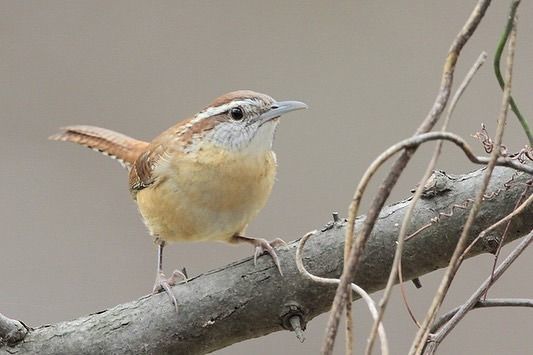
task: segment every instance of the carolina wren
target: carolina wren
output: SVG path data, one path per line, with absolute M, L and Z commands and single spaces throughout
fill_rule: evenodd
M 276 172 L 276 158 L 271 146 L 280 115 L 292 111 L 307 108 L 306 104 L 296 101 L 276 101 L 269 96 L 251 91 L 243 90 L 229 93 L 219 97 L 209 106 L 192 117 L 179 122 L 159 135 L 150 143 L 134 139 L 119 133 L 102 128 L 89 126 L 71 126 L 63 128 L 63 132 L 50 136 L 51 140 L 75 142 L 101 152 L 121 162 L 129 171 L 129 189 L 138 206 L 144 222 L 158 246 L 157 273 L 154 293 L 164 289 L 169 295 L 176 308 L 178 304 L 170 289 L 176 282 L 180 272 L 176 270 L 168 280 L 163 274 L 162 255 L 166 242 L 185 241 L 222 241 L 232 243 L 247 242 L 255 246 L 254 263 L 258 255 L 264 252 L 270 254 L 281 275 L 281 268 L 274 247 L 285 243 L 279 238 L 269 243 L 264 239 L 243 236 L 246 227 L 264 206 L 271 192 Z

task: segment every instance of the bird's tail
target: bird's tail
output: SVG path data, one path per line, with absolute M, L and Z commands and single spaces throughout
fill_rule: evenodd
M 50 140 L 71 142 L 79 144 L 100 152 L 112 158 L 117 160 L 123 165 L 127 167 L 131 166 L 137 158 L 146 148 L 149 144 L 148 142 L 137 140 L 117 132 L 102 128 L 91 126 L 78 125 L 76 126 L 70 126 L 61 128 L 62 132 L 56 134 L 49 137 Z

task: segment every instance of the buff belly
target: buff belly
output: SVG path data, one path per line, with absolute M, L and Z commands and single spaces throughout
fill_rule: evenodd
M 186 156 L 171 162 L 161 169 L 159 180 L 153 185 L 138 192 L 136 198 L 141 215 L 152 236 L 156 237 L 168 242 L 181 241 L 230 241 L 233 235 L 242 233 L 248 224 L 264 206 L 270 194 L 274 182 L 276 167 L 275 154 L 271 152 L 252 156 L 223 152 L 215 150 L 210 155 L 204 151 L 196 157 Z

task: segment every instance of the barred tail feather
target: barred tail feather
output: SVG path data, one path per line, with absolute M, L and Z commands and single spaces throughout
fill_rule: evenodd
M 78 125 L 60 128 L 64 131 L 48 137 L 50 140 L 59 141 L 66 141 L 76 143 L 92 149 L 119 161 L 123 166 L 130 167 L 141 153 L 148 147 L 149 143 L 135 139 L 114 131 L 98 127 L 90 126 Z

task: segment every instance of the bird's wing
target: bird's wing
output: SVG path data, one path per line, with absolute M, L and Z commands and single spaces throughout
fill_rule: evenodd
M 171 160 L 179 160 L 181 156 L 186 155 L 189 147 L 194 144 L 194 140 L 208 131 L 213 129 L 219 120 L 219 116 L 216 115 L 199 120 L 196 118 L 189 118 L 179 122 L 162 133 L 152 141 L 147 149 L 136 159 L 131 168 L 129 177 L 130 191 L 134 197 L 137 191 L 141 190 L 156 183 L 160 183 L 165 177 L 163 172 L 166 170 L 163 168 L 172 165 L 171 170 L 177 167 L 171 164 Z
M 132 165 L 129 175 L 129 183 L 130 191 L 134 197 L 138 191 L 157 183 L 161 182 L 164 177 L 157 173 L 157 168 L 170 161 L 171 157 L 176 158 L 177 155 L 184 154 L 182 146 L 175 141 L 183 132 L 191 119 L 187 119 L 179 122 L 162 133 L 152 141 L 148 147 L 137 158 Z

